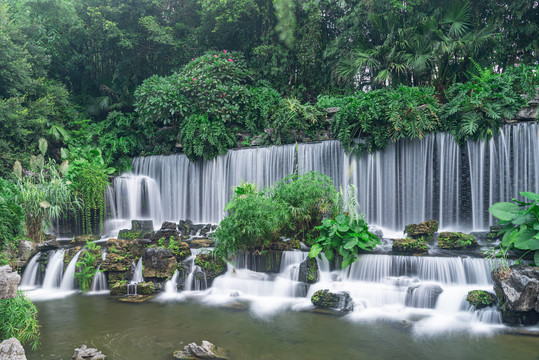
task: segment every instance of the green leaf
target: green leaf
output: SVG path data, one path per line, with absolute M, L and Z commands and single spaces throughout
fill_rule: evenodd
M 507 231 L 504 235 L 502 239 L 502 246 L 507 247 L 513 243 L 514 243 L 515 240 L 518 234 L 518 230 L 516 229 L 511 230 L 513 231 Z
M 333 261 L 334 257 L 334 254 L 333 250 L 327 250 L 326 252 L 325 250 L 325 255 L 329 262 Z
M 345 242 L 344 248 L 348 250 L 349 250 L 353 249 L 356 244 L 358 244 L 357 239 L 353 238 L 351 238 L 346 244 Z
M 515 248 L 523 250 L 539 250 L 539 240 L 535 239 L 536 231 L 525 226 L 523 226 L 518 233 L 514 243 Z
M 323 247 L 319 244 L 314 244 L 311 248 L 309 252 L 309 256 L 310 258 L 314 258 L 314 257 L 318 256 L 323 249 Z
M 516 213 L 520 211 L 520 207 L 516 204 L 507 202 L 501 202 L 492 205 L 489 210 L 493 216 L 503 221 L 511 221 L 516 217 Z
M 520 192 L 520 196 L 521 195 L 524 197 L 533 201 L 539 201 L 539 194 L 531 192 Z
M 338 229 L 339 232 L 346 232 L 351 228 L 346 224 L 343 224 L 339 225 L 337 229 Z
M 339 214 L 335 219 L 338 224 L 348 224 L 347 217 L 345 214 Z
M 344 269 L 349 266 L 354 262 L 356 261 L 356 257 L 355 256 L 352 256 L 344 258 L 342 264 L 342 268 Z

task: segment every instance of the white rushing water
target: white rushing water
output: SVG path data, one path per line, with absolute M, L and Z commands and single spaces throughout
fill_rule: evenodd
M 100 272 L 101 265 L 101 263 L 96 270 L 92 283 L 92 289 L 90 293 L 91 294 L 105 294 L 109 293 L 109 291 L 105 274 L 101 271 Z
M 484 230 L 493 222 L 487 210 L 491 203 L 512 199 L 522 190 L 539 192 L 539 143 L 537 122 L 503 126 L 501 134 L 488 141 L 469 141 L 467 145 L 459 148 L 450 135 L 442 133 L 429 135 L 420 141 L 405 140 L 392 143 L 383 151 L 362 156 L 345 154 L 338 140 L 307 144 L 292 145 L 235 150 L 209 161 L 191 162 L 183 155 L 141 157 L 133 159 L 133 172 L 116 178 L 107 194 L 107 204 L 111 218 L 107 223 L 107 229 L 129 228 L 129 221 L 133 219 L 152 219 L 157 227 L 163 220 L 176 221 L 187 218 L 197 223 L 218 223 L 223 216 L 223 210 L 232 193 L 232 188 L 242 180 L 267 187 L 293 172 L 298 164 L 300 173 L 319 171 L 331 177 L 337 188 L 346 189 L 350 183 L 357 187 L 360 206 L 370 224 L 392 232 L 402 232 L 405 225 L 431 219 L 439 219 L 441 229 Z
M 37 253 L 30 261 L 27 266 L 25 271 L 22 277 L 19 288 L 23 290 L 27 290 L 35 287 L 39 285 L 38 281 L 40 273 L 40 264 L 36 261 L 41 257 L 41 253 Z

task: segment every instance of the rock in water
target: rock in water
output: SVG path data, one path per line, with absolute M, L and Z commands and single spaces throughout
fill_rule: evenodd
M 509 268 L 503 268 L 497 269 L 492 272 L 492 277 L 496 294 L 501 302 L 502 317 L 504 321 L 513 324 L 533 325 L 539 321 L 539 290 L 539 267 L 535 267 L 519 265 L 514 265 Z
M 12 338 L 3 341 L 0 345 L 0 360 L 26 360 L 25 352 L 23 347 L 18 340 L 14 338 Z
M 319 279 L 319 268 L 316 259 L 308 257 L 299 265 L 299 281 L 309 284 L 316 283 Z
M 80 348 L 76 348 L 73 356 L 72 359 L 79 360 L 105 360 L 106 356 L 101 353 L 101 352 L 94 348 L 87 348 L 87 346 L 83 344 Z
M 179 359 L 188 360 L 205 359 L 226 360 L 228 359 L 223 349 L 217 347 L 211 343 L 203 339 L 201 347 L 195 343 L 191 343 L 184 347 L 183 351 L 177 351 L 173 353 L 174 358 Z
M 411 224 L 406 226 L 404 231 L 410 238 L 417 239 L 421 238 L 428 242 L 432 240 L 434 234 L 438 229 L 439 224 L 437 220 L 430 220 L 417 224 Z
M 344 291 L 338 292 L 331 292 L 327 289 L 316 291 L 311 298 L 311 301 L 314 306 L 318 308 L 338 310 L 344 312 L 353 311 L 353 301 L 349 292 Z
M 11 266 L 5 265 L 7 266 L 0 267 L 0 299 L 11 299 L 17 296 L 17 291 L 18 287 L 21 277 L 16 272 L 12 272 Z

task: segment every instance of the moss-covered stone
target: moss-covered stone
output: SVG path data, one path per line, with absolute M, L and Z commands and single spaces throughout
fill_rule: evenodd
M 65 251 L 64 260 L 65 265 L 69 264 L 69 263 L 76 254 L 77 253 L 82 249 L 82 246 L 76 246 L 71 248 L 70 248 Z
M 501 225 L 491 225 L 490 228 L 489 232 L 487 235 L 487 239 L 490 241 L 500 240 L 503 238 L 503 234 L 498 233 L 503 229 L 503 226 Z
M 128 294 L 128 281 L 119 281 L 112 285 L 110 292 L 110 295 L 115 296 L 119 296 Z M 137 295 L 151 295 L 154 291 L 154 284 L 151 282 L 143 282 L 136 284 L 137 288 Z
M 468 292 L 466 299 L 466 301 L 476 308 L 477 310 L 495 305 L 497 304 L 497 300 L 494 294 L 481 290 L 473 290 Z
M 170 250 L 166 248 L 155 247 L 145 249 L 143 255 L 143 274 L 144 278 L 159 278 L 164 279 L 168 278 L 173 274 L 177 267 L 177 260 Z
M 207 280 L 212 280 L 218 276 L 226 272 L 226 264 L 224 260 L 219 257 L 206 253 L 198 254 L 195 260 L 195 264 L 199 266 L 204 271 Z
M 299 280 L 308 284 L 312 284 L 317 282 L 319 278 L 319 271 L 318 264 L 315 258 L 308 257 L 299 265 Z
M 459 250 L 477 247 L 479 245 L 473 235 L 466 234 L 459 232 L 441 232 L 438 237 L 438 247 L 444 249 L 450 249 Z
M 348 292 L 338 292 L 334 293 L 326 289 L 316 291 L 312 296 L 311 299 L 312 304 L 317 308 L 332 309 L 343 311 L 349 311 L 353 308 L 351 296 Z
M 428 248 L 426 242 L 422 238 L 418 239 L 408 238 L 403 239 L 395 239 L 395 240 L 392 246 L 392 250 L 395 254 L 412 255 L 423 255 L 428 253 Z
M 76 236 L 72 239 L 71 244 L 72 245 L 78 245 L 83 246 L 87 243 L 85 242 L 92 242 L 100 239 L 100 236 L 96 235 L 82 235 L 80 236 Z
M 205 248 L 210 247 L 213 245 L 213 241 L 210 239 L 196 239 L 189 242 L 190 247 L 195 248 Z
M 118 235 L 118 239 L 125 240 L 133 240 L 143 238 L 143 232 L 135 230 L 123 229 L 119 231 Z
M 438 229 L 439 222 L 436 220 L 430 220 L 428 221 L 422 222 L 418 224 L 410 224 L 405 227 L 404 233 L 409 237 L 414 239 L 418 239 L 422 238 L 423 240 L 428 242 L 433 240 L 433 235 Z

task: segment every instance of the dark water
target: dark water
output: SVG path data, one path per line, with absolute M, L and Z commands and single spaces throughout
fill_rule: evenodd
M 110 360 L 139 359 L 173 360 L 172 352 L 191 342 L 209 341 L 228 350 L 232 360 L 273 359 L 415 359 L 528 359 L 539 360 L 539 338 L 513 335 L 472 336 L 468 334 L 458 333 L 434 337 L 414 337 L 404 324 L 395 322 L 354 323 L 342 317 L 306 312 L 285 312 L 269 319 L 253 318 L 248 311 L 237 311 L 211 307 L 189 302 L 164 304 L 155 302 L 147 302 L 143 304 L 126 304 L 105 296 L 77 296 L 36 303 L 39 311 L 39 320 L 42 327 L 41 348 L 35 352 L 27 351 L 27 359 L 71 359 L 74 348 L 83 344 L 100 349 Z

